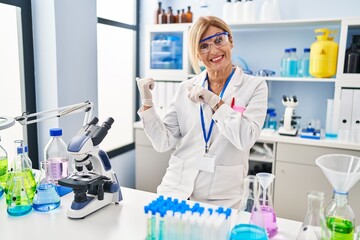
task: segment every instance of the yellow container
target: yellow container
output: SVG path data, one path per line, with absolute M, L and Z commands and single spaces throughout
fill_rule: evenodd
M 315 33 L 323 33 L 316 36 L 317 40 L 311 45 L 310 58 L 310 67 L 309 71 L 312 76 L 318 78 L 328 78 L 334 76 L 336 73 L 337 62 L 338 52 L 338 44 L 333 41 L 334 37 L 329 37 L 329 34 L 333 34 L 338 32 L 336 30 L 322 29 L 315 29 Z

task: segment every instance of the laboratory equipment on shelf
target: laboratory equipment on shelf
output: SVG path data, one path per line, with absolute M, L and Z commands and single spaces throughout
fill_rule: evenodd
M 259 186 L 259 200 L 260 208 L 267 233 L 269 237 L 270 238 L 274 237 L 278 232 L 278 228 L 276 219 L 276 215 L 274 211 L 272 200 L 272 184 L 275 177 L 275 175 L 269 173 L 261 172 L 262 173 L 257 173 L 256 176 L 258 178 Z M 252 212 L 251 221 L 252 222 L 256 221 Z
M 5 187 L 7 177 L 8 167 L 8 156 L 6 151 L 0 144 L 0 197 L 3 195 Z M 1 141 L 1 135 L 0 137 L 0 143 Z
M 304 51 L 302 56 L 299 61 L 298 76 L 301 77 L 310 77 L 309 69 L 310 63 L 310 48 L 304 48 Z
M 74 199 L 72 204 L 67 211 L 67 216 L 70 218 L 82 218 L 99 209 L 113 202 L 118 203 L 122 200 L 122 196 L 119 183 L 116 174 L 112 169 L 110 161 L 106 152 L 99 149 L 99 145 L 103 140 L 114 122 L 113 118 L 109 118 L 100 126 L 97 125 L 99 119 L 95 117 L 87 124 L 73 137 L 68 145 L 68 151 L 74 160 L 75 171 L 68 177 L 57 180 L 60 185 L 72 188 L 74 192 Z
M 355 156 L 338 154 L 332 154 L 328 155 L 323 155 L 316 159 L 316 165 L 319 166 L 331 184 L 334 189 L 333 199 L 327 208 L 325 212 L 327 226 L 330 231 L 332 240 L 351 240 L 354 238 L 355 224 L 355 215 L 348 201 L 348 192 L 356 183 L 360 178 L 360 158 Z
M 328 78 L 333 76 L 336 74 L 336 70 L 338 53 L 338 44 L 333 40 L 334 38 L 328 35 L 337 33 L 337 30 L 323 29 L 315 29 L 315 33 L 320 35 L 316 35 L 317 41 L 311 44 L 310 59 L 310 67 L 309 72 L 313 77 L 322 78 Z
M 282 104 L 286 107 L 284 115 L 280 122 L 283 126 L 281 126 L 277 132 L 281 135 L 292 136 L 296 136 L 298 131 L 298 124 L 297 119 L 301 118 L 300 116 L 296 116 L 295 113 L 295 109 L 299 103 L 298 100 L 296 96 L 290 97 L 288 97 L 284 95 L 282 99 Z
M 244 180 L 244 187 L 243 194 L 237 214 L 234 226 L 231 231 L 230 238 L 232 240 L 240 240 L 244 239 L 251 240 L 268 240 L 268 235 L 266 229 L 263 214 L 259 202 L 258 187 L 259 189 L 258 178 L 253 175 L 247 175 Z
M 345 59 L 344 69 L 344 73 L 360 73 L 360 35 L 353 35 L 352 40 L 351 46 L 346 50 Z
M 47 212 L 57 208 L 60 206 L 60 197 L 58 192 L 57 191 L 56 184 L 54 180 L 52 179 L 51 166 L 51 162 L 47 161 L 42 161 L 41 164 L 41 172 L 40 181 L 38 182 L 33 201 L 33 206 L 34 210 L 40 211 L 43 212 Z
M 297 240 L 315 240 L 330 239 L 330 233 L 326 225 L 326 221 L 324 213 L 324 201 L 325 195 L 323 192 L 313 191 L 308 194 L 308 206 L 306 215 L 303 223 L 296 239 Z
M 302 129 L 301 132 L 300 136 L 301 138 L 314 139 L 319 140 L 321 137 L 321 131 L 320 129 L 315 127 L 312 123 L 309 123 L 307 127 Z

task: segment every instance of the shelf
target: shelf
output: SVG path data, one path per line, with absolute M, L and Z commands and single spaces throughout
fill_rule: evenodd
M 273 159 L 270 157 L 265 155 L 257 154 L 250 154 L 249 159 L 250 161 L 265 162 L 269 163 L 273 163 Z
M 285 77 L 276 76 L 272 77 L 259 77 L 262 78 L 268 81 L 283 81 L 300 82 L 335 82 L 339 81 L 335 78 L 310 78 L 292 77 Z
M 235 24 L 229 24 L 232 30 L 235 31 L 239 31 L 253 29 L 257 29 L 262 28 L 272 30 L 270 29 L 279 28 L 290 28 L 297 27 L 295 28 L 304 27 L 312 27 L 312 28 L 317 26 L 326 27 L 340 27 L 341 21 L 341 19 L 300 19 L 298 20 L 284 20 L 274 21 L 258 22 L 260 21 Z

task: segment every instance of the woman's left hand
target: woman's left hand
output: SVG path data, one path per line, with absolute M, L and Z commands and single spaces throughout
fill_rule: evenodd
M 220 101 L 222 99 L 217 95 L 206 89 L 200 86 L 190 84 L 188 87 L 188 95 L 189 99 L 196 103 L 199 102 L 204 102 L 210 105 L 210 106 L 213 110 Z

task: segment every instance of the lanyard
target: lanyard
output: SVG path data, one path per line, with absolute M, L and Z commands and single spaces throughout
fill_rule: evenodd
M 200 116 L 202 128 L 203 135 L 205 143 L 205 153 L 208 153 L 209 150 L 208 143 L 209 140 L 211 135 L 214 123 L 214 121 L 212 118 L 210 125 L 209 131 L 208 134 L 206 134 L 205 123 L 202 105 L 200 103 Z M 220 98 L 221 100 L 227 87 L 234 73 L 235 69 L 233 69 L 231 73 L 227 79 L 223 88 L 219 96 Z M 208 76 L 207 74 L 202 85 L 204 87 L 205 82 L 208 81 Z M 208 84 L 208 88 L 211 92 L 210 85 L 210 84 Z

